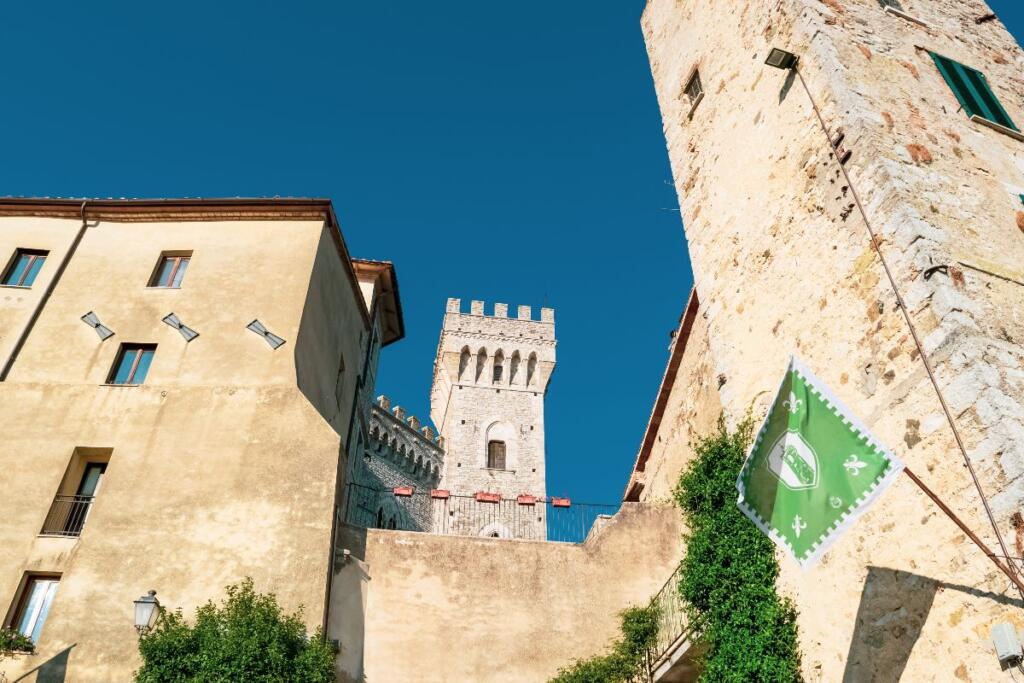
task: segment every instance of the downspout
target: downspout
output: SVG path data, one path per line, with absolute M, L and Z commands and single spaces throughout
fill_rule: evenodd
M 6 381 L 14 363 L 26 342 L 41 314 L 42 310 L 48 301 L 82 239 L 87 228 L 86 215 L 86 207 L 88 200 L 83 200 L 80 210 L 81 225 L 74 239 L 66 252 L 54 274 L 36 305 L 26 324 L 11 350 L 0 372 L 0 382 Z

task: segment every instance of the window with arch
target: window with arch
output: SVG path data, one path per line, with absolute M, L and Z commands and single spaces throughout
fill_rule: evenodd
M 458 374 L 459 379 L 465 379 L 467 378 L 472 356 L 468 346 L 461 349 Z
M 510 361 L 510 369 L 509 376 L 510 384 L 517 384 L 520 379 L 520 367 L 521 359 L 518 351 L 514 351 Z
M 506 469 L 506 445 L 504 441 L 492 440 L 487 443 L 487 467 L 491 469 Z
M 535 378 L 537 358 L 535 353 L 531 353 L 528 359 L 526 384 L 529 386 L 535 384 Z
M 502 380 L 502 376 L 504 368 L 504 356 L 503 352 L 500 348 L 495 354 L 492 377 L 492 383 L 500 383 Z
M 423 459 L 421 455 L 417 459 L 413 469 L 413 474 L 418 474 L 422 468 L 423 464 Z
M 483 375 L 486 366 L 487 358 L 487 351 L 482 347 L 477 353 L 475 379 L 478 383 Z

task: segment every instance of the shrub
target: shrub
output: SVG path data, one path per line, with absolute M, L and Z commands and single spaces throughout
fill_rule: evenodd
M 226 587 L 227 598 L 220 607 L 211 602 L 196 609 L 195 625 L 188 625 L 180 610 L 163 612 L 156 626 L 140 638 L 139 649 L 144 664 L 135 674 L 136 683 L 222 682 L 233 681 L 261 682 L 328 683 L 334 680 L 334 650 L 318 633 L 308 638 L 301 617 L 301 609 L 295 614 L 285 614 L 279 606 L 274 595 L 256 593 L 251 579 L 246 578 L 241 584 Z
M 779 599 L 775 585 L 779 570 L 772 542 L 738 509 L 736 483 L 752 434 L 752 422 L 748 419 L 731 433 L 720 419 L 718 432 L 699 441 L 695 448 L 696 458 L 681 476 L 675 490 L 675 499 L 685 514 L 689 528 L 679 587 L 691 624 L 699 624 L 701 637 L 708 649 L 703 658 L 702 683 L 725 681 L 758 683 L 799 681 L 801 677 L 795 608 L 788 599 Z
M 16 653 L 30 653 L 34 652 L 35 645 L 29 637 L 12 628 L 0 628 L 0 659 L 2 659 Z
M 658 613 L 654 606 L 628 608 L 620 613 L 622 637 L 614 641 L 610 653 L 583 660 L 576 661 L 571 667 L 560 669 L 558 675 L 548 683 L 627 683 L 638 679 L 642 673 L 647 650 L 653 645 L 657 632 Z

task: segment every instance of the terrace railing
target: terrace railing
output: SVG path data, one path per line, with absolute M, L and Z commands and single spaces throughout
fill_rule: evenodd
M 461 495 L 439 490 L 421 492 L 405 487 L 382 490 L 349 483 L 344 508 L 344 520 L 351 525 L 369 528 L 383 528 L 451 535 L 477 536 L 582 543 L 592 530 L 617 512 L 619 504 L 578 503 L 567 498 L 522 496 L 507 499 L 497 494 L 479 493 L 472 495 Z
M 69 537 L 79 537 L 94 499 L 94 496 L 62 495 L 57 495 L 44 522 L 41 534 Z
M 694 645 L 694 641 L 699 637 L 699 629 L 689 621 L 685 611 L 684 603 L 679 591 L 679 586 L 682 575 L 682 563 L 680 563 L 657 594 L 652 599 L 650 604 L 658 609 L 658 628 L 655 642 L 648 653 L 648 663 L 651 680 L 658 681 L 661 677 L 686 650 Z

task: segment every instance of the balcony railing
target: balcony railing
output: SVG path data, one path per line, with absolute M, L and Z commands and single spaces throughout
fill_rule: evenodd
M 699 630 L 695 625 L 690 623 L 685 610 L 685 605 L 678 589 L 682 575 L 682 563 L 680 563 L 660 590 L 651 600 L 651 605 L 658 608 L 658 629 L 655 642 L 649 652 L 648 658 L 651 680 L 658 681 L 679 661 L 694 644 L 699 635 Z
M 41 534 L 68 537 L 78 537 L 89 513 L 94 497 L 90 496 L 65 495 L 56 496 L 44 523 Z
M 344 510 L 344 521 L 354 526 L 403 530 L 439 534 L 555 541 L 577 543 L 583 542 L 594 527 L 616 513 L 620 505 L 580 503 L 564 498 L 535 498 L 529 495 L 503 499 L 499 494 L 456 495 L 445 491 L 416 491 L 408 489 L 381 490 L 349 483 Z

